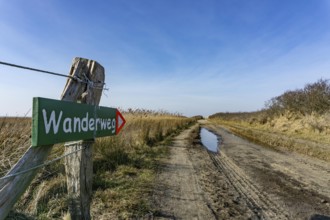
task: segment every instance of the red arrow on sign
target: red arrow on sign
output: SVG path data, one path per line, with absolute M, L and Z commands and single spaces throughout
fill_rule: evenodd
M 126 121 L 120 112 L 117 110 L 116 113 L 116 134 L 118 134 L 123 127 L 125 125 Z

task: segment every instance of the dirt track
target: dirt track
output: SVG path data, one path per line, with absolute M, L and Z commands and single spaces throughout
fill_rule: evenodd
M 205 127 L 220 136 L 222 140 L 220 154 L 209 153 L 199 142 L 199 126 L 197 125 L 183 132 L 175 138 L 174 143 L 171 147 L 171 157 L 163 161 L 163 168 L 158 177 L 158 186 L 154 194 L 154 201 L 156 212 L 153 219 L 315 219 L 329 220 L 330 210 L 330 164 L 291 153 L 276 152 L 264 147 L 253 144 L 234 135 L 221 127 L 210 124 L 206 121 L 202 121 L 201 126 Z

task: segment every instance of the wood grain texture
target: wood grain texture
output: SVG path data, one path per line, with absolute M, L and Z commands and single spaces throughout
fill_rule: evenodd
M 70 153 L 79 149 L 84 148 L 84 150 L 76 152 L 70 156 L 65 158 L 65 166 L 67 182 L 67 187 L 69 195 L 69 211 L 72 220 L 80 220 L 91 219 L 90 214 L 90 207 L 92 192 L 92 184 L 93 168 L 92 155 L 93 147 L 92 140 L 88 141 L 74 142 L 74 144 L 67 143 L 65 149 L 65 154 Z M 87 77 L 88 80 L 95 83 L 86 86 L 81 95 L 76 98 L 81 101 L 79 102 L 94 105 L 98 105 L 100 101 L 102 93 L 102 88 L 104 81 L 104 69 L 101 65 L 94 61 L 79 58 L 74 61 L 74 65 L 72 71 L 73 74 L 78 74 L 79 77 Z M 67 85 L 68 89 L 63 91 L 62 97 L 70 96 L 71 93 L 78 91 L 71 88 L 77 83 L 69 78 Z

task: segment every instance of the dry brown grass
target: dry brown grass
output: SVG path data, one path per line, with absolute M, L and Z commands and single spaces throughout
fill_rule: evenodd
M 176 134 L 181 129 L 190 125 L 196 120 L 171 114 L 152 112 L 138 112 L 124 113 L 127 123 L 119 135 L 111 137 L 99 138 L 94 145 L 94 160 L 93 198 L 91 211 L 93 219 L 126 219 L 143 217 L 151 211 L 149 201 L 155 175 L 158 165 L 158 160 L 167 155 L 168 150 L 166 146 L 170 140 L 170 136 Z M 63 161 L 59 161 L 43 168 L 16 205 L 14 209 L 10 214 L 8 219 L 59 219 L 67 218 L 67 195 Z M 17 162 L 30 145 L 31 118 L 0 118 L 0 147 L 3 152 L 0 157 L 0 171 L 2 176 Z M 57 157 L 63 154 L 63 145 L 59 144 L 54 147 L 49 159 Z
M 330 162 L 330 113 L 326 113 L 321 115 L 315 114 L 305 115 L 289 112 L 286 113 L 273 118 L 264 119 L 264 115 L 251 114 L 250 117 L 244 116 L 245 117 L 217 118 L 212 118 L 211 121 L 217 124 L 220 124 L 228 128 L 235 133 L 248 139 L 272 148 L 278 150 L 286 150 L 306 155 L 326 161 Z
M 31 118 L 9 117 L 2 117 L 0 120 L 0 149 L 1 153 L 0 156 L 0 177 L 5 172 L 11 168 L 18 160 L 28 148 L 30 143 L 31 123 Z

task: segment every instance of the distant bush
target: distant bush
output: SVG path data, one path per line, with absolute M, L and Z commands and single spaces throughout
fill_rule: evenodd
M 272 114 L 282 114 L 286 111 L 297 112 L 305 115 L 307 114 L 311 114 L 312 112 L 322 114 L 330 110 L 330 85 L 329 80 L 321 79 L 316 82 L 310 84 L 306 84 L 304 88 L 286 92 L 279 96 L 273 98 L 266 102 L 266 109 Z
M 224 120 L 233 120 L 237 121 L 238 120 L 243 120 L 247 118 L 249 118 L 257 112 L 221 112 L 209 116 L 209 118 L 220 118 Z
M 146 116 L 173 116 L 184 117 L 182 114 L 177 112 L 173 113 L 170 112 L 165 110 L 152 110 L 144 109 L 136 108 L 138 109 L 128 108 L 127 110 L 119 108 L 120 112 L 127 115 L 142 116 L 148 117 Z
M 275 97 L 271 99 L 265 103 L 265 109 L 253 112 L 236 112 L 230 113 L 228 112 L 224 113 L 222 112 L 211 115 L 209 118 L 218 118 L 227 121 L 242 121 L 250 123 L 250 124 L 255 123 L 264 124 L 268 121 L 275 117 L 280 115 L 284 115 L 289 112 L 292 113 L 296 113 L 302 115 L 310 115 L 311 113 L 324 114 L 330 111 L 330 81 L 325 79 L 321 79 L 314 83 L 306 84 L 303 89 L 289 90 L 279 96 Z
M 196 120 L 201 120 L 205 118 L 201 115 L 198 115 L 190 117 Z

